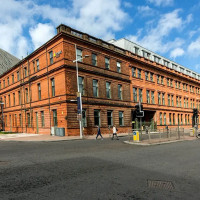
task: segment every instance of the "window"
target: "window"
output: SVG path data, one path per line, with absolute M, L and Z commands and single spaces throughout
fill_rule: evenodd
M 173 125 L 175 125 L 175 114 L 173 114 Z
M 141 79 L 141 69 L 137 69 L 138 77 L 139 78 Z
M 36 69 L 35 71 L 35 61 L 31 62 L 33 63 L 33 68 L 35 74 Z
M 21 80 L 20 79 L 20 74 L 18 70 L 17 72 L 17 81 Z
M 9 86 L 10 85 L 9 78 L 8 76 L 7 81 L 7 85 Z
M 148 105 L 150 102 L 150 94 L 149 90 L 146 90 L 146 96 Z
M 173 86 L 173 80 L 171 78 L 170 85 L 172 88 Z
M 162 125 L 162 113 L 160 113 L 160 125 Z
M 170 106 L 170 95 L 168 93 L 168 106 Z
M 136 77 L 136 68 L 134 67 L 132 67 L 132 77 Z
M 94 97 L 98 97 L 98 80 L 93 80 L 93 95 Z
M 82 111 L 82 121 L 83 127 L 87 127 L 87 121 L 86 114 L 86 110 L 84 108 Z
M 135 47 L 135 54 L 138 55 L 139 55 L 139 48 L 137 47 Z
M 6 100 L 6 96 L 4 96 L 4 107 L 6 108 L 7 105 Z
M 171 79 L 167 78 L 167 86 L 169 86 L 169 80 Z
M 108 126 L 112 126 L 113 124 L 113 122 L 112 111 L 107 111 L 107 120 Z
M 27 67 L 24 67 L 24 77 L 27 77 L 28 73 L 27 75 Z
M 51 111 L 53 111 L 53 126 L 57 126 L 58 125 L 57 120 L 57 110 L 55 109 Z
M 133 88 L 133 101 L 136 102 L 137 102 L 137 88 Z
M 76 57 L 77 61 L 83 62 L 82 61 L 82 50 L 80 49 L 76 49 Z
M 41 100 L 41 84 L 39 83 L 37 84 L 38 88 L 38 100 Z
M 181 89 L 181 83 L 179 81 L 178 85 L 179 83 L 179 89 Z
M 123 111 L 119 111 L 119 124 L 120 126 L 124 126 L 124 115 Z
M 117 62 L 117 72 L 119 72 L 120 74 L 121 70 L 121 63 L 119 62 Z
M 164 113 L 164 125 L 166 125 L 166 113 Z
M 150 81 L 154 82 L 152 81 L 154 81 L 153 78 L 153 73 L 150 72 Z
M 51 80 L 51 87 L 52 93 L 52 97 L 55 97 L 55 79 L 53 77 Z
M 110 69 L 110 59 L 106 57 L 105 58 L 105 67 L 106 69 Z
M 172 122 L 171 117 L 171 113 L 169 113 L 169 123 L 171 126 Z
M 11 104 L 10 94 L 8 96 L 9 106 L 10 108 Z
M 39 59 L 36 60 L 36 66 L 38 72 L 40 69 L 39 63 Z
M 180 123 L 180 114 L 178 114 L 178 126 Z
M 107 98 L 111 98 L 111 83 L 110 82 L 106 82 L 106 96 Z
M 148 82 L 149 78 L 149 72 L 145 72 L 145 80 L 147 80 Z
M 157 75 L 157 84 L 160 84 L 160 77 L 161 76 Z
M 28 127 L 32 127 L 31 126 L 30 113 L 27 113 L 27 115 Z
M 165 105 L 165 95 L 166 94 L 162 93 L 162 105 Z
M 53 51 L 50 51 L 49 54 L 50 64 L 53 64 Z
M 1 88 L 1 80 L 0 82 L 0 90 Z
M 118 85 L 118 99 L 122 100 L 122 85 Z
M 15 125 L 17 128 L 17 114 L 15 114 Z
M 22 126 L 22 116 L 23 115 L 19 114 L 20 126 L 21 128 Z
M 159 91 L 158 94 L 158 104 L 161 105 L 161 99 Z
M 14 83 L 14 74 L 12 74 L 12 83 Z
M 155 104 L 154 95 L 154 91 L 151 91 L 151 103 L 154 104 Z
M 179 106 L 182 107 L 182 99 L 183 98 L 179 97 Z
M 92 54 L 92 65 L 97 66 L 97 55 L 93 53 Z
M 28 88 L 25 89 L 26 102 L 27 104 L 28 102 Z
M 94 125 L 96 126 L 100 126 L 100 110 L 94 110 Z
M 19 90 L 18 93 L 19 105 L 21 105 L 21 92 Z
M 44 127 L 45 125 L 45 124 L 44 111 L 41 111 L 41 126 Z
M 173 95 L 171 95 L 171 106 L 174 106 L 174 102 Z
M 164 85 L 164 78 L 165 77 L 161 76 L 161 84 Z
M 181 125 L 183 125 L 183 114 L 181 114 Z
M 185 114 L 185 125 L 187 125 L 187 114 Z
M 79 83 L 79 91 L 83 97 L 84 93 L 84 77 L 78 77 Z
M 179 104 L 178 95 L 177 97 L 176 95 L 176 105 L 178 108 Z
M 13 93 L 13 106 L 15 106 L 15 93 Z
M 142 91 L 142 89 L 139 89 L 139 99 L 141 103 L 143 102 Z
M 175 82 L 175 88 L 177 88 L 178 87 L 177 82 L 176 80 Z
M 5 80 L 3 80 L 3 85 L 5 89 Z

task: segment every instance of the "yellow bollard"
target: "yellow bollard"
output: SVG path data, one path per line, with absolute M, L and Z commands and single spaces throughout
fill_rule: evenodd
M 139 131 L 133 131 L 133 141 L 135 142 L 139 142 Z

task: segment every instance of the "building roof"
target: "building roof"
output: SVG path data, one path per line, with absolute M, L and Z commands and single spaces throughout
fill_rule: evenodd
M 0 75 L 1 75 L 5 72 L 11 68 L 21 60 L 19 59 L 7 52 L 0 48 Z
M 189 76 L 194 78 L 200 80 L 200 74 L 179 64 L 168 59 L 164 57 L 137 44 L 125 38 L 122 38 L 118 40 L 113 39 L 109 41 L 108 42 L 117 46 L 121 48 L 129 51 L 135 54 L 150 60 L 167 67 L 175 70 Z

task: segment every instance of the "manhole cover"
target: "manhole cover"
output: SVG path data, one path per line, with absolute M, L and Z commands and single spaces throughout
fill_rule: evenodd
M 153 180 L 147 180 L 147 186 L 150 188 L 158 188 L 162 189 L 171 190 L 175 189 L 175 188 L 172 182 L 170 181 Z

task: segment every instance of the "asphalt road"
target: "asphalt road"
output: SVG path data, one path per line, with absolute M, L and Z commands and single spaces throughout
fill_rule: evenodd
M 45 199 L 52 200 L 97 200 L 150 199 L 156 199 L 161 200 L 170 199 L 200 199 L 200 140 L 182 142 L 153 146 L 139 146 L 124 144 L 125 138 L 121 138 L 113 141 L 109 139 L 99 140 L 84 140 L 53 142 L 0 142 L 0 199 L 35 200 L 41 200 Z

